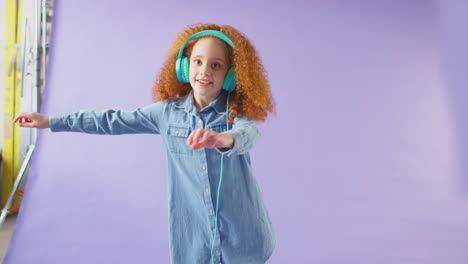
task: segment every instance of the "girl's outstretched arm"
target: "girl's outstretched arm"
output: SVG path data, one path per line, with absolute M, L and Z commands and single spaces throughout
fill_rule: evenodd
M 165 104 L 160 102 L 132 111 L 115 110 L 93 111 L 81 111 L 70 114 L 58 116 L 47 116 L 33 112 L 25 112 L 16 117 L 14 122 L 18 122 L 21 127 L 42 128 L 50 128 L 52 132 L 79 132 L 93 134 L 106 134 L 110 135 L 131 134 L 147 133 L 154 134 L 159 134 L 161 124 L 161 120 L 160 116 L 163 110 Z
M 36 112 L 23 112 L 15 118 L 13 122 L 18 123 L 20 127 L 41 128 L 41 129 L 50 127 L 49 121 L 49 117 Z

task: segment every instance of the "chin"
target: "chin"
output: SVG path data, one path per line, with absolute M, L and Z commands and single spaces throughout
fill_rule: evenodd
M 211 96 L 217 94 L 219 94 L 221 90 L 215 90 L 212 88 L 196 87 L 197 88 L 193 89 L 195 93 L 196 93 L 201 96 Z

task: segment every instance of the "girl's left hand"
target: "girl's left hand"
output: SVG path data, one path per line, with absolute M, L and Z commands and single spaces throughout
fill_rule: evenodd
M 196 150 L 202 148 L 232 148 L 234 143 L 234 139 L 231 135 L 223 133 L 219 133 L 212 130 L 200 128 L 194 131 L 192 131 L 187 140 L 187 145 L 191 145 L 190 146 L 192 150 Z

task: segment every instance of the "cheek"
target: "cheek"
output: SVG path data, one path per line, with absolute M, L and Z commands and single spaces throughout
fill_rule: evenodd
M 193 79 L 196 74 L 196 70 L 193 68 L 195 67 L 189 66 L 189 78 L 190 80 Z
M 189 73 L 189 82 L 192 87 L 194 87 L 195 83 L 196 85 L 195 78 L 195 77 L 192 70 L 190 70 Z
M 189 75 L 192 76 L 194 71 L 194 68 L 191 63 L 189 66 Z
M 225 73 L 221 73 L 218 75 L 217 76 L 217 82 L 220 82 L 222 84 L 224 81 L 226 75 L 226 71 Z

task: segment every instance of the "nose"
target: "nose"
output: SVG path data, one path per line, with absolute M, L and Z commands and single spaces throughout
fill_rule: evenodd
M 200 67 L 200 71 L 199 72 L 201 75 L 208 76 L 211 74 L 211 71 L 207 64 L 206 63 L 204 64 Z

